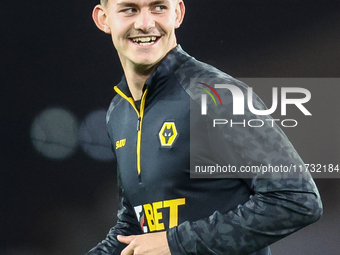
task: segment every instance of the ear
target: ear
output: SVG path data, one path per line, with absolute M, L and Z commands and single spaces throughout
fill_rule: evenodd
M 107 19 L 107 15 L 105 7 L 101 5 L 96 5 L 92 13 L 92 17 L 97 27 L 102 31 L 108 34 L 112 33 L 111 32 L 109 25 L 108 27 Z
M 185 6 L 183 0 L 178 0 L 176 8 L 176 17 L 175 28 L 179 28 L 183 21 L 185 14 Z

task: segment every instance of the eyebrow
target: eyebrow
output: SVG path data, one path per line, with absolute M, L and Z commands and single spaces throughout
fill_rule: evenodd
M 136 6 L 136 4 L 132 2 L 128 2 L 124 1 L 116 4 L 118 5 L 116 6 Z
M 167 4 L 170 2 L 167 0 L 158 0 L 154 1 L 150 4 L 153 5 L 163 4 Z

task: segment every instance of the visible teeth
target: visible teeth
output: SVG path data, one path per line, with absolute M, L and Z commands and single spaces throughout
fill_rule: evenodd
M 145 43 L 139 43 L 139 45 L 143 46 L 147 46 L 152 44 L 155 42 L 147 42 Z
M 147 37 L 133 38 L 132 40 L 137 43 L 138 43 L 143 46 L 149 45 L 155 42 L 157 38 L 154 36 L 152 37 Z

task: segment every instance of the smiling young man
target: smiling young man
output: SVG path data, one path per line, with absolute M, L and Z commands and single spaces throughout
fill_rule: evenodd
M 146 80 L 151 74 L 157 65 L 177 44 L 175 33 L 175 29 L 179 27 L 183 20 L 185 10 L 183 2 L 178 0 L 142 1 L 117 1 L 105 0 L 102 5 L 97 5 L 93 12 L 93 17 L 96 24 L 99 28 L 106 33 L 111 34 L 113 43 L 116 49 L 123 68 L 128 85 L 134 99 L 140 99 L 142 94 L 142 89 Z
M 319 194 L 314 182 L 309 173 L 300 173 L 275 179 L 256 176 L 245 178 L 196 179 L 190 177 L 190 152 L 194 154 L 199 160 L 213 155 L 216 160 L 226 165 L 231 164 L 239 166 L 280 164 L 285 165 L 303 165 L 302 161 L 288 139 L 277 125 L 269 129 L 256 129 L 214 130 L 205 123 L 190 123 L 190 100 L 197 102 L 197 97 L 190 90 L 190 79 L 213 78 L 228 84 L 234 84 L 246 94 L 246 85 L 213 67 L 198 61 L 183 51 L 176 41 L 175 31 L 182 23 L 185 12 L 183 0 L 105 0 L 94 8 L 93 18 L 98 28 L 111 36 L 124 71 L 124 76 L 121 81 L 115 88 L 117 94 L 113 99 L 107 114 L 107 125 L 109 134 L 117 160 L 120 197 L 120 205 L 117 224 L 112 228 L 106 238 L 89 252 L 89 255 L 103 254 L 142 255 L 217 254 L 234 255 L 239 254 L 270 255 L 268 245 L 317 220 L 323 211 Z M 189 140 L 195 124 L 200 127 L 200 133 L 206 134 L 207 140 Z M 261 100 L 254 94 L 255 105 L 261 109 L 266 109 Z M 224 102 L 232 102 L 229 93 L 220 94 Z M 194 110 L 201 111 L 198 102 Z M 247 111 L 247 118 L 255 118 Z

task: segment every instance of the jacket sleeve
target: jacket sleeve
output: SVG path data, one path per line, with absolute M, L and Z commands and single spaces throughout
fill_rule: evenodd
M 167 233 L 171 254 L 175 255 L 184 254 L 223 254 L 227 255 L 246 254 L 251 254 L 317 220 L 322 215 L 322 207 L 319 194 L 312 180 L 308 179 L 295 180 L 291 179 L 281 180 L 273 180 L 266 178 L 254 180 L 254 186 L 255 194 L 244 204 L 239 206 L 234 210 L 224 214 L 217 211 L 208 218 L 192 222 L 185 222 L 174 228 L 169 229 Z
M 117 224 L 111 228 L 105 239 L 102 241 L 95 247 L 88 252 L 87 255 L 119 255 L 126 245 L 121 243 L 117 240 L 117 235 L 135 235 L 142 234 L 142 231 L 137 219 L 133 208 L 127 199 L 124 195 L 124 190 L 121 186 L 119 181 L 118 181 L 119 191 L 119 208 L 117 216 Z M 120 179 L 118 174 L 118 179 Z
M 251 254 L 288 235 L 318 220 L 322 214 L 322 205 L 319 193 L 310 173 L 303 169 L 304 171 L 271 173 L 257 173 L 250 176 L 243 176 L 245 182 L 252 189 L 252 194 L 247 202 L 239 205 L 234 210 L 222 213 L 217 210 L 207 218 L 191 222 L 187 221 L 167 231 L 167 236 L 170 249 L 173 255 L 185 254 L 189 255 L 204 254 L 222 254 L 226 255 Z M 245 166 L 304 166 L 304 163 L 282 130 L 276 124 L 272 127 L 266 128 L 248 128 L 241 125 L 236 125 L 232 128 L 225 125 L 217 131 L 207 127 L 210 146 L 207 146 L 213 155 L 222 155 L 216 160 L 220 163 L 228 164 L 228 160 L 236 154 L 240 158 L 238 167 Z M 227 111 L 210 114 L 210 118 L 234 119 L 237 123 L 242 123 L 243 119 L 267 119 L 271 116 L 255 116 L 247 110 L 244 116 L 233 116 Z M 262 101 L 255 95 L 254 103 L 257 109 L 266 109 Z M 229 95 L 220 93 L 223 102 L 233 102 Z M 224 142 L 232 151 L 224 149 L 216 144 Z M 221 203 L 227 202 L 227 198 L 221 197 Z M 210 141 L 214 134 L 217 139 Z M 212 111 L 218 107 L 209 107 Z M 216 132 L 220 132 L 217 137 Z

